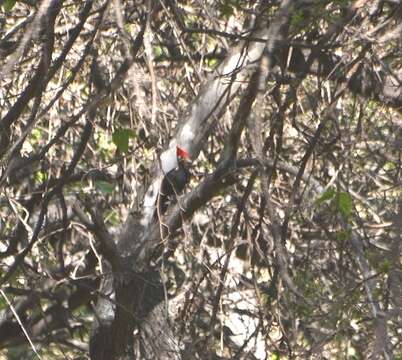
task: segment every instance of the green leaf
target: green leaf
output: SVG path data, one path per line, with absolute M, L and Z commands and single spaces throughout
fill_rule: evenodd
M 395 162 L 389 161 L 387 161 L 384 165 L 384 169 L 387 170 L 394 170 L 398 168 L 398 166 Z
M 42 133 L 40 129 L 34 128 L 31 133 L 30 136 L 31 140 L 36 144 L 40 141 L 42 137 Z
M 106 222 L 104 223 L 110 224 L 115 226 L 119 225 L 119 217 L 118 213 L 114 210 L 112 210 L 107 213 L 104 221 Z
M 385 273 L 388 273 L 391 267 L 391 264 L 389 260 L 387 259 L 385 259 L 380 265 L 380 270 Z
M 43 183 L 48 180 L 48 173 L 46 172 L 41 171 L 37 171 L 34 176 L 36 182 L 40 184 Z
M 208 59 L 207 58 L 206 63 L 209 68 L 215 68 L 218 63 L 218 60 L 213 58 L 212 59 Z
M 339 212 L 346 218 L 349 217 L 352 211 L 353 206 L 353 202 L 352 198 L 350 194 L 346 192 L 340 192 L 337 197 L 337 203 Z
M 273 354 L 272 352 L 271 359 L 272 360 L 280 360 L 280 356 L 279 353 L 275 352 Z
M 114 184 L 110 183 L 109 182 L 100 180 L 95 182 L 95 186 L 103 193 L 107 194 L 111 194 L 114 190 Z
M 112 140 L 113 142 L 116 146 L 118 150 L 124 153 L 128 152 L 128 150 L 129 138 L 130 138 L 134 137 L 134 133 L 132 129 L 126 128 L 116 129 L 112 136 Z
M 324 202 L 331 199 L 335 196 L 335 190 L 332 188 L 331 188 L 322 193 L 322 195 L 316 200 L 316 204 L 319 205 L 320 205 Z
M 16 0 L 4 0 L 3 5 L 2 5 L 4 9 L 6 12 L 11 11 L 14 6 L 16 2 Z
M 162 56 L 164 52 L 161 46 L 155 46 L 154 49 L 154 54 L 157 58 L 158 57 Z

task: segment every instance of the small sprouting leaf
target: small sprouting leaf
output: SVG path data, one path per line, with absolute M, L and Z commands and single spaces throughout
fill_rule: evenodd
M 114 184 L 110 183 L 109 182 L 100 180 L 95 182 L 95 186 L 103 193 L 107 194 L 111 194 L 114 190 Z
M 157 58 L 158 57 L 162 56 L 164 52 L 162 47 L 160 46 L 155 46 L 153 50 L 154 50 L 154 54 Z
M 272 360 L 280 360 L 280 356 L 279 353 L 275 352 L 273 354 L 272 352 L 271 359 Z
M 43 183 L 48 180 L 48 173 L 46 172 L 41 171 L 37 171 L 34 176 L 36 181 L 39 183 Z
M 210 59 L 208 59 L 207 58 L 206 63 L 209 68 L 215 68 L 217 66 L 218 62 L 218 60 L 214 58 Z
M 3 5 L 2 5 L 4 9 L 6 12 L 11 11 L 14 6 L 16 2 L 16 0 L 4 0 Z
M 353 202 L 352 198 L 350 194 L 346 192 L 340 192 L 337 197 L 338 203 L 338 209 L 341 214 L 346 218 L 350 216 L 351 212 L 352 212 Z
M 335 196 L 335 190 L 332 188 L 331 188 L 322 193 L 322 195 L 316 200 L 316 204 L 319 205 L 320 205 L 324 202 L 331 199 Z
M 30 143 L 33 145 L 37 145 L 40 141 L 42 138 L 42 133 L 40 129 L 36 128 L 34 128 L 31 133 L 29 139 L 30 137 Z
M 128 150 L 129 138 L 130 138 L 134 137 L 134 133 L 132 129 L 126 128 L 116 129 L 112 136 L 112 140 L 113 142 L 116 146 L 118 150 L 124 153 L 128 152 Z

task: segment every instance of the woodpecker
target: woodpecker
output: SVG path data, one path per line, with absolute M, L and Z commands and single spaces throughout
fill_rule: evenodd
M 188 152 L 179 146 L 175 146 L 164 152 L 161 156 L 162 171 L 165 173 L 161 183 L 159 193 L 159 199 L 158 201 L 160 214 L 163 214 L 166 210 L 171 200 L 175 199 L 177 195 L 181 193 L 190 179 L 190 173 L 188 169 L 190 158 Z

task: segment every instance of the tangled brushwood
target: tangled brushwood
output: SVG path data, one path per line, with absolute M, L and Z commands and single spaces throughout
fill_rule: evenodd
M 402 47 L 402 4 L 395 0 L 219 0 L 211 1 L 181 0 L 0 0 L 0 359 L 80 359 L 103 360 L 126 359 L 401 359 L 402 355 Z

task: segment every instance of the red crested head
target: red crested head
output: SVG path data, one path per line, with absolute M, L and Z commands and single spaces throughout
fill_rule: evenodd
M 189 153 L 185 150 L 177 146 L 176 149 L 176 153 L 178 158 L 181 159 L 185 160 L 190 161 L 190 157 Z

